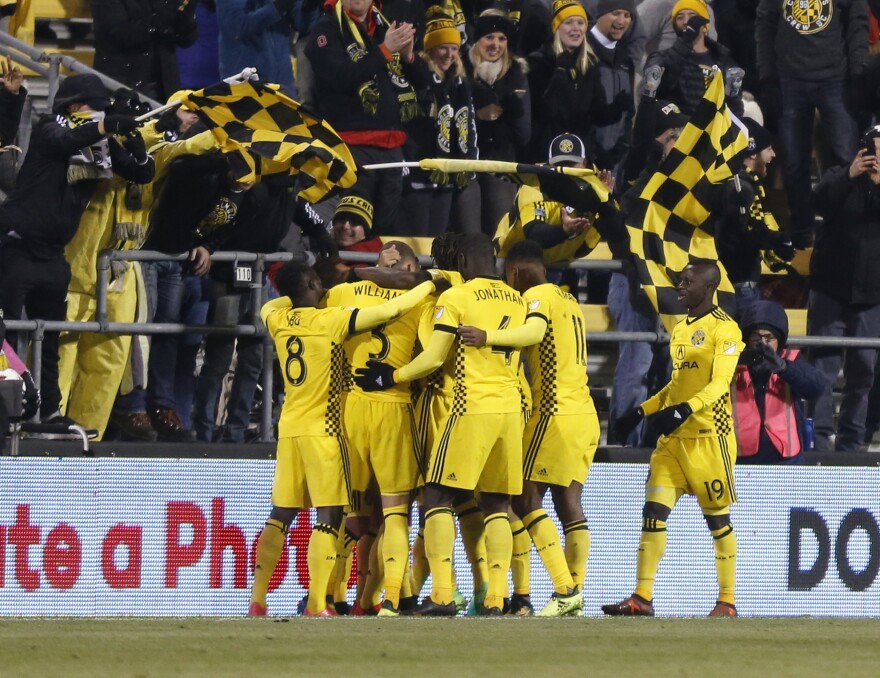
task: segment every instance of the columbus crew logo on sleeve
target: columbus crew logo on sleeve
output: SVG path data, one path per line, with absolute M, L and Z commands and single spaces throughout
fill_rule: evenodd
M 783 14 L 786 22 L 797 31 L 803 34 L 809 34 L 821 31 L 829 24 L 833 14 L 833 7 L 832 0 L 784 0 L 783 7 Z

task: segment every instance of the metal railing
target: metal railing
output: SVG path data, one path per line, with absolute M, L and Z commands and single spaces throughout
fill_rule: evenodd
M 104 250 L 99 255 L 97 267 L 96 308 L 95 320 L 80 322 L 36 320 L 6 320 L 7 329 L 21 332 L 18 349 L 28 340 L 32 343 L 32 359 L 31 370 L 38 388 L 41 382 L 42 364 L 41 354 L 42 344 L 46 332 L 91 332 L 132 335 L 175 334 L 211 334 L 233 336 L 263 336 L 263 369 L 261 379 L 263 393 L 260 440 L 267 442 L 272 440 L 272 417 L 274 373 L 270 367 L 274 358 L 274 347 L 259 317 L 259 311 L 266 298 L 264 279 L 267 264 L 292 260 L 293 254 L 285 252 L 267 254 L 244 252 L 216 252 L 211 255 L 212 262 L 253 264 L 253 273 L 250 285 L 250 315 L 248 323 L 228 325 L 169 323 L 108 322 L 108 293 L 112 261 L 147 262 L 175 261 L 187 262 L 189 254 L 173 254 L 144 250 Z M 880 338 L 819 337 L 789 336 L 788 345 L 804 347 L 849 348 L 880 348 Z M 587 341 L 602 344 L 628 342 L 668 343 L 670 337 L 664 332 L 587 331 Z M 593 270 L 619 270 L 621 262 L 613 260 L 587 260 L 572 261 L 571 268 Z M 377 253 L 339 252 L 343 260 L 354 263 L 376 263 Z M 432 263 L 430 257 L 420 256 L 418 261 L 425 266 Z

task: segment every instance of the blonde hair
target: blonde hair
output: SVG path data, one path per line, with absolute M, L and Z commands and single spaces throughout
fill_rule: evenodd
M 432 72 L 442 80 L 445 78 L 449 71 L 445 73 L 438 67 L 429 54 L 438 47 L 436 47 L 429 51 L 423 51 L 419 52 L 419 56 L 425 61 Z M 465 77 L 465 68 L 459 51 L 456 55 L 454 64 L 450 69 L 455 77 Z
M 576 69 L 580 75 L 586 74 L 590 67 L 597 62 L 597 58 L 589 43 L 585 33 L 583 44 L 577 49 L 576 65 Z M 563 45 L 559 32 L 554 32 L 553 43 L 553 52 L 555 56 L 559 56 L 566 49 Z

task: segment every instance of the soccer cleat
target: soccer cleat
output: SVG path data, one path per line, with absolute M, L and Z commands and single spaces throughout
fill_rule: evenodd
M 315 613 L 310 612 L 307 607 L 305 611 L 304 616 L 309 617 L 336 617 L 338 616 L 335 610 L 331 607 L 325 607 L 321 612 Z
M 412 615 L 418 607 L 418 600 L 417 596 L 400 597 L 398 608 L 401 614 L 405 616 Z
M 382 604 L 380 609 L 377 615 L 379 617 L 397 617 L 401 616 L 401 612 L 393 606 L 393 603 L 389 600 L 385 600 Z
M 361 606 L 360 601 L 357 601 L 350 611 L 351 616 L 377 616 L 380 609 L 381 605 L 372 606 L 366 609 Z
M 457 588 L 453 592 L 453 601 L 455 605 L 457 612 L 464 612 L 468 607 L 468 602 Z
M 449 617 L 456 616 L 458 612 L 455 603 L 451 602 L 447 604 L 438 604 L 433 602 L 430 597 L 426 597 L 420 606 L 415 610 L 414 615 L 419 616 L 438 616 Z
M 334 602 L 334 608 L 338 616 L 349 616 L 351 610 L 350 606 L 347 602 L 343 601 L 344 602 Z
M 552 617 L 575 616 L 582 610 L 583 604 L 583 596 L 579 590 L 569 594 L 564 594 L 554 593 L 551 597 L 546 606 L 537 613 L 537 616 L 544 617 Z
M 520 594 L 514 593 L 510 599 L 508 608 L 505 610 L 505 614 L 511 616 L 530 616 L 534 615 L 534 608 L 531 602 L 529 594 Z
M 503 613 L 502 609 L 498 607 L 488 607 L 481 605 L 478 609 L 478 616 L 483 617 L 502 617 Z
M 601 608 L 604 614 L 614 616 L 654 616 L 654 609 L 651 601 L 646 600 L 634 593 L 632 596 L 616 604 L 603 605 Z
M 472 598 L 467 607 L 466 614 L 468 616 L 477 616 L 479 608 L 483 605 L 488 589 L 488 583 L 483 583 L 479 589 L 475 590 Z
M 248 616 L 253 617 L 262 617 L 267 615 L 267 607 L 255 601 L 250 603 L 248 612 Z
M 737 617 L 738 615 L 735 605 L 721 601 L 717 601 L 714 607 L 707 616 L 711 617 Z

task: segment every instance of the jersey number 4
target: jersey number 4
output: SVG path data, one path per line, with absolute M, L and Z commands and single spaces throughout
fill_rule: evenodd
M 494 353 L 499 353 L 505 355 L 505 364 L 510 366 L 512 359 L 512 354 L 517 349 L 507 346 L 493 346 L 491 350 Z M 498 329 L 501 330 L 506 329 L 510 323 L 511 317 L 504 315 L 500 323 Z

